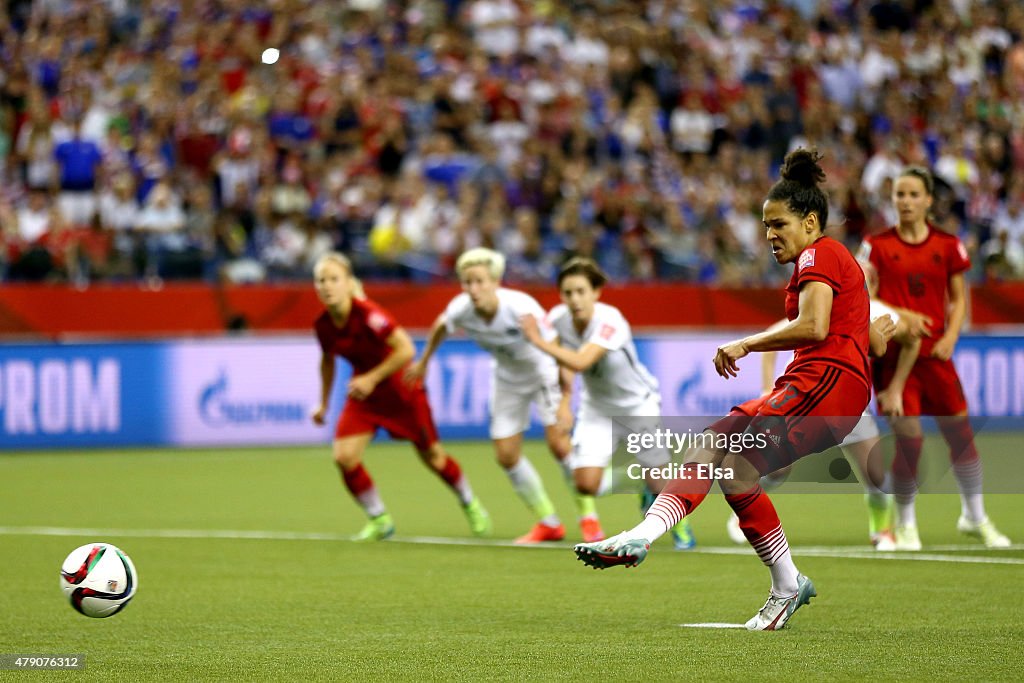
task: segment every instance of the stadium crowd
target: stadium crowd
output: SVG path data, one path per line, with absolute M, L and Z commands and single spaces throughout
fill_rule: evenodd
M 457 254 L 478 245 L 507 254 L 509 282 L 554 282 L 559 263 L 574 255 L 593 256 L 614 280 L 669 279 L 726 286 L 774 284 L 786 279 L 764 244 L 760 202 L 787 150 L 812 143 L 825 154 L 832 234 L 850 245 L 896 222 L 889 198 L 892 180 L 906 163 L 928 165 L 938 178 L 935 224 L 961 237 L 973 255 L 972 281 L 1024 279 L 1024 6 L 1016 0 L 831 0 L 588 0 L 345 0 L 149 0 L 8 0 L 0 8 L 0 266 L 6 281 L 67 280 L 76 283 L 194 278 L 235 282 L 309 277 L 316 259 L 334 248 L 348 253 L 361 276 L 446 279 Z

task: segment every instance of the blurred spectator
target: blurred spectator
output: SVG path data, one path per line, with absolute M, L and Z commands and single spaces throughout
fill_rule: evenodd
M 185 216 L 180 199 L 166 182 L 159 182 L 151 190 L 137 220 L 136 227 L 145 236 L 146 252 L 146 274 L 151 277 L 156 276 L 165 279 L 199 278 L 202 274 L 202 264 L 198 246 L 194 244 L 185 228 Z
M 96 143 L 82 136 L 82 122 L 77 118 L 72 125 L 71 134 L 69 139 L 56 145 L 53 153 L 57 162 L 60 193 L 58 197 L 58 203 L 65 219 L 75 226 L 85 226 L 91 224 L 96 208 L 97 200 L 96 189 L 102 156 Z
M 141 210 L 135 193 L 133 176 L 128 172 L 123 172 L 115 176 L 110 186 L 103 191 L 99 199 L 98 217 L 100 226 L 112 235 L 112 260 L 117 263 L 107 270 L 107 275 L 130 276 L 141 275 L 144 269 L 145 257 L 145 246 L 140 233 L 137 229 Z
M 994 236 L 983 244 L 980 249 L 986 279 L 996 281 L 1014 280 L 1024 278 L 1024 245 L 1019 237 L 1014 237 L 1006 230 L 996 230 Z
M 30 232 L 50 223 L 49 198 L 22 199 L 34 189 L 55 194 L 71 227 L 77 259 L 37 241 L 30 244 L 5 225 L 6 277 L 37 276 L 21 259 L 22 247 L 36 250 L 41 275 L 92 280 L 160 275 L 241 281 L 308 276 L 307 259 L 328 245 L 348 251 L 361 274 L 430 279 L 446 272 L 454 255 L 474 244 L 495 244 L 508 251 L 510 277 L 550 280 L 554 261 L 574 252 L 595 254 L 615 279 L 669 278 L 742 286 L 778 279 L 759 230 L 760 196 L 775 177 L 781 156 L 796 145 L 815 145 L 825 153 L 836 235 L 852 244 L 892 222 L 891 178 L 907 164 L 928 164 L 941 182 L 933 209 L 936 223 L 1004 266 L 989 269 L 992 276 L 1012 276 L 1024 163 L 1024 9 L 1014 0 L 838 3 L 791 0 L 781 3 L 642 2 L 561 3 L 502 0 L 319 3 L 270 1 L 202 3 L 187 11 L 173 3 L 85 3 L 56 0 L 31 4 L 31 18 L 5 26 L 0 94 L 0 195 L 10 215 L 42 200 L 48 211 L 25 216 Z M 281 50 L 276 64 L 260 61 L 267 46 Z
M 15 153 L 23 168 L 24 178 L 26 187 L 32 189 L 50 189 L 57 178 L 57 164 L 54 158 L 55 140 L 55 133 L 50 114 L 42 103 L 38 103 L 28 109 L 28 119 L 21 127 L 16 139 Z

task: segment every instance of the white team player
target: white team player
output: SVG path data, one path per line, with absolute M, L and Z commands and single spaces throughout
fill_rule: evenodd
M 516 492 L 539 520 L 527 534 L 516 539 L 517 544 L 563 540 L 565 531 L 539 475 L 528 458 L 522 455 L 523 434 L 529 426 L 531 404 L 544 428 L 548 447 L 571 480 L 568 457 L 570 449 L 569 434 L 572 424 L 569 389 L 562 391 L 560 371 L 556 362 L 527 341 L 520 328 L 520 320 L 524 315 L 543 322 L 546 312 L 534 298 L 523 292 L 499 286 L 505 265 L 504 255 L 486 248 L 466 250 L 458 259 L 455 267 L 464 292 L 451 300 L 433 324 L 422 357 L 410 366 L 407 375 L 414 380 L 425 376 L 430 358 L 448 335 L 461 331 L 491 355 L 490 432 L 498 462 L 507 474 Z M 576 495 L 583 539 L 600 540 L 604 538 L 594 517 L 595 505 L 592 495 Z M 571 374 L 565 373 L 564 381 L 571 382 Z
M 613 434 L 613 418 L 626 418 L 629 429 L 646 430 L 660 424 L 660 394 L 657 380 L 639 360 L 629 324 L 617 308 L 598 302 L 603 285 L 608 279 L 592 259 L 576 257 L 567 262 L 558 275 L 558 285 L 563 303 L 555 307 L 548 315 L 547 321 L 557 335 L 557 339 L 549 339 L 531 316 L 524 316 L 521 322 L 526 338 L 565 367 L 582 375 L 582 394 L 572 438 L 572 465 L 577 491 L 582 494 L 597 495 L 606 492 L 609 482 L 605 474 L 618 444 Z M 678 549 L 692 548 L 695 542 L 685 517 L 673 531 L 675 544 Z M 665 449 L 653 449 L 637 455 L 643 466 L 656 467 L 668 463 L 670 459 Z M 658 479 L 649 479 L 646 484 L 651 492 L 657 493 L 665 482 Z
M 869 405 L 857 424 L 839 445 L 847 457 L 855 463 L 861 482 L 865 489 L 865 499 L 869 514 L 869 540 L 876 550 L 885 552 L 897 549 L 893 532 L 893 498 L 889 491 L 891 487 L 880 447 L 880 432 Z M 871 300 L 869 317 L 873 321 L 887 314 L 897 326 L 893 340 L 902 345 L 893 383 L 902 388 L 916 359 L 920 341 L 911 335 L 905 324 L 901 325 L 899 313 L 879 300 Z M 769 391 L 775 382 L 776 352 L 762 353 L 762 385 Z M 781 485 L 789 474 L 789 467 L 761 478 L 761 486 L 769 491 Z M 747 542 L 735 514 L 730 514 L 727 530 L 731 540 L 739 545 Z

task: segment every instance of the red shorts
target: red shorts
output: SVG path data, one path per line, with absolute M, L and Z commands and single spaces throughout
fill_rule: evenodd
M 965 414 L 968 408 L 965 396 L 955 366 L 951 360 L 942 360 L 931 357 L 919 357 L 912 369 L 903 392 L 903 400 L 904 414 L 908 416 L 930 415 L 935 416 L 949 416 Z M 876 391 L 884 390 L 890 383 L 896 367 L 897 354 L 888 353 L 884 358 L 874 361 L 873 372 L 874 386 Z
M 770 447 L 745 450 L 743 454 L 763 475 L 785 467 L 805 456 L 826 450 L 840 443 L 855 427 L 870 399 L 870 392 L 863 382 L 850 372 L 831 366 L 815 365 L 798 369 L 777 379 L 772 392 L 734 407 L 728 415 L 707 427 L 717 433 L 730 434 L 748 432 L 753 435 L 764 434 Z
M 379 427 L 385 430 L 394 438 L 411 441 L 418 451 L 423 452 L 440 440 L 434 423 L 426 392 L 420 389 L 408 392 L 405 399 L 401 401 L 394 400 L 383 402 L 358 401 L 350 398 L 346 402 L 338 421 L 335 434 L 337 438 L 369 433 L 374 434 Z

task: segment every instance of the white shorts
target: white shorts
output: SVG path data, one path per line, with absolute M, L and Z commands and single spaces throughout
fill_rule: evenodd
M 561 391 L 557 383 L 549 385 L 540 385 L 535 388 L 524 390 L 520 387 L 514 387 L 494 378 L 491 385 L 490 408 L 490 439 L 504 439 L 520 434 L 527 430 L 530 424 L 530 407 L 532 403 L 536 408 L 539 421 L 545 428 L 557 422 L 557 410 L 561 400 Z
M 91 191 L 63 191 L 58 194 L 57 201 L 58 206 L 64 218 L 74 227 L 89 226 L 96 211 L 97 202 L 95 193 Z
M 870 413 L 867 408 L 859 421 L 852 430 L 839 445 L 841 447 L 849 446 L 860 442 L 879 437 L 880 433 L 874 417 Z
M 884 315 L 890 315 L 894 323 L 898 323 L 900 318 L 899 314 L 892 308 L 883 302 L 876 300 L 871 300 L 870 302 L 869 319 L 873 320 Z
M 572 469 L 591 467 L 604 468 L 611 465 L 613 454 L 624 438 L 627 430 L 623 429 L 620 434 L 615 434 L 613 428 L 613 417 L 630 417 L 628 428 L 632 431 L 652 432 L 661 426 L 660 407 L 660 397 L 653 393 L 644 403 L 630 410 L 623 410 L 612 417 L 596 409 L 586 402 L 582 403 L 578 412 L 572 436 L 572 449 L 570 462 Z M 657 467 L 670 463 L 671 457 L 668 451 L 663 448 L 644 451 L 634 456 L 638 462 L 647 467 Z

